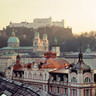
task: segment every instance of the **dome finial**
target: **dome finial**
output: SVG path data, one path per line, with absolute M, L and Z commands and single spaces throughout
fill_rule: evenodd
M 13 27 L 12 32 L 12 36 L 15 36 L 15 31 Z
M 15 36 L 15 32 L 12 32 L 12 36 Z
M 80 43 L 80 49 L 79 56 L 79 60 L 80 62 L 83 58 L 83 56 L 81 48 L 81 40 Z

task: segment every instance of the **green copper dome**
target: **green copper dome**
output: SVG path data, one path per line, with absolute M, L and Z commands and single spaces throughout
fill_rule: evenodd
M 19 43 L 20 42 L 18 38 L 15 36 L 15 32 L 12 32 L 12 36 L 10 37 L 9 38 L 7 42 L 10 43 L 14 43 L 12 42 Z
M 47 34 L 45 33 L 44 32 L 43 37 L 47 37 Z
M 8 40 L 8 43 L 13 43 L 11 42 L 19 43 L 20 42 L 18 38 L 16 37 L 11 36 Z
M 58 41 L 56 37 L 55 36 L 54 42 L 57 43 Z
M 39 33 L 39 32 L 35 32 L 35 36 L 40 34 Z

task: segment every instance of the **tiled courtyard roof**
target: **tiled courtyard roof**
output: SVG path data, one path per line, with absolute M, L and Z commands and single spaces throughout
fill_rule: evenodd
M 48 93 L 44 91 L 38 88 L 37 88 L 34 86 L 27 84 L 22 83 L 17 81 L 15 81 L 2 77 L 0 77 L 0 96 L 50 96 L 47 94 Z

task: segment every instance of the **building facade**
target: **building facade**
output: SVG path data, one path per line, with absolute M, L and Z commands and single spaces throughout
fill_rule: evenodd
M 44 54 L 44 57 L 46 58 L 42 58 L 33 63 L 27 64 L 23 64 L 21 63 L 21 59 L 19 55 L 18 54 L 16 62 L 13 66 L 9 66 L 6 70 L 6 77 L 9 78 L 19 81 L 28 83 L 36 86 L 44 90 L 48 91 L 51 95 L 58 96 L 96 96 L 96 71 L 95 69 L 93 70 L 87 65 L 83 62 L 83 55 L 80 51 L 77 64 L 69 64 L 66 60 L 59 58 L 56 57 L 56 53 L 52 52 L 48 52 Z

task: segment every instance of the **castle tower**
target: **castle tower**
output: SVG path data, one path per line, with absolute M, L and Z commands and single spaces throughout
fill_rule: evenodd
M 48 51 L 49 49 L 49 45 L 47 37 L 47 34 L 45 33 L 44 32 L 43 37 L 42 42 L 43 40 L 44 51 Z
M 11 47 L 16 48 L 20 46 L 20 42 L 18 38 L 18 37 L 15 36 L 15 32 L 12 32 L 12 36 L 10 37 L 9 38 L 7 42 L 8 43 L 8 47 Z
M 56 37 L 55 36 L 54 43 L 52 46 L 52 51 L 57 53 L 57 56 L 60 56 L 60 47 L 57 43 L 58 41 Z

